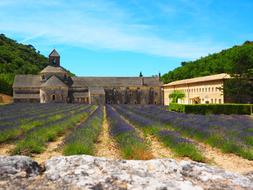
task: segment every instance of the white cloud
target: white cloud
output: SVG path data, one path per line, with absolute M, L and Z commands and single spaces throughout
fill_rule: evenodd
M 0 21 L 0 31 L 7 32 L 17 33 L 25 37 L 24 42 L 28 42 L 32 39 L 38 38 L 42 38 L 49 43 L 56 44 L 64 44 L 77 46 L 94 49 L 106 49 L 120 51 L 129 51 L 168 57 L 191 58 L 196 58 L 221 49 L 221 47 L 217 47 L 210 42 L 206 41 L 199 42 L 187 41 L 175 41 L 171 39 L 162 37 L 153 31 L 151 26 L 140 23 L 135 23 L 133 18 L 130 13 L 111 2 L 107 1 L 92 1 L 92 3 L 72 1 L 67 1 L 70 3 L 61 3 L 64 1 L 55 0 L 49 3 L 49 1 L 16 0 L 15 6 L 4 1 L 0 3 L 1 9 L 0 17 L 5 19 Z M 36 12 L 28 12 L 22 8 L 30 10 L 34 9 Z M 8 12 L 10 10 L 16 10 L 16 13 Z M 9 9 L 6 12 L 3 8 L 5 7 Z M 25 6 L 21 4 L 25 2 Z

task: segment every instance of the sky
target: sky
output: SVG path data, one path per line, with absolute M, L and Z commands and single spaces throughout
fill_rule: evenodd
M 253 40 L 253 0 L 247 0 L 126 0 L 0 0 L 0 32 L 20 43 L 31 44 L 46 57 L 55 47 L 61 56 L 61 65 L 79 76 L 138 76 L 141 71 L 144 76 L 157 75 L 159 72 L 163 74 L 179 66 L 182 61 L 196 60 L 207 55 L 242 43 L 247 40 Z

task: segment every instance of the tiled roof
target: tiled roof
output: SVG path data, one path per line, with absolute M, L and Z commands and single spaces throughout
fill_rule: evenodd
M 41 74 L 46 73 L 68 73 L 61 67 L 59 67 L 51 66 L 50 65 L 48 66 L 41 71 L 40 73 L 43 73 Z
M 104 88 L 102 87 L 89 87 L 89 90 L 90 94 L 98 94 L 96 95 L 101 94 L 103 94 L 101 95 L 105 94 Z
M 221 74 L 212 75 L 201 77 L 199 77 L 188 79 L 175 81 L 164 85 L 162 86 L 171 86 L 180 85 L 193 83 L 204 82 L 209 81 L 220 80 L 227 79 L 231 78 L 229 74 L 223 73 Z
M 16 75 L 14 80 L 13 87 L 13 88 L 20 87 L 31 87 L 29 88 L 37 87 L 39 88 L 41 84 L 41 80 L 40 75 Z
M 95 94 L 95 90 L 101 94 L 102 92 L 102 88 L 119 87 L 132 87 L 130 86 L 137 87 L 142 86 L 142 78 L 140 77 L 72 77 L 73 84 L 72 85 L 73 88 L 81 87 L 82 88 L 87 88 L 91 89 Z M 56 82 L 51 80 L 52 76 L 46 83 L 41 83 L 41 79 L 40 75 L 16 75 L 14 82 L 13 87 L 37 87 L 48 85 L 53 86 Z M 162 82 L 156 77 L 143 77 L 144 85 L 151 86 L 162 86 Z M 62 86 L 66 86 L 66 84 L 65 84 L 56 77 L 54 77 L 58 82 L 55 84 Z M 54 69 L 58 67 L 47 66 L 49 67 L 43 69 L 47 71 L 45 72 L 51 71 L 51 67 Z M 58 72 L 62 72 L 61 70 Z
M 67 88 L 68 86 L 55 76 L 53 74 L 53 76 L 49 78 L 46 82 L 41 85 L 41 87 L 65 87 Z
M 83 86 L 90 87 L 120 87 L 137 86 L 142 86 L 142 78 L 140 77 L 72 77 L 73 83 L 73 87 Z M 143 80 L 145 85 L 152 86 L 161 86 L 162 84 L 157 77 L 144 77 Z

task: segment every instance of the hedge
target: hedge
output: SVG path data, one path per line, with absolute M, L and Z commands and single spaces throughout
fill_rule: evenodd
M 170 103 L 169 107 L 169 111 L 173 111 L 185 113 L 202 114 L 228 114 L 226 115 L 233 114 L 246 115 L 250 115 L 252 114 L 253 106 L 252 104 L 206 104 L 188 105 L 184 104 Z

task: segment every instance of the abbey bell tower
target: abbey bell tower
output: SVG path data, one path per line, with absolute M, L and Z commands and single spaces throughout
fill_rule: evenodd
M 49 55 L 49 62 L 51 66 L 59 67 L 60 65 L 60 56 L 56 50 L 54 49 Z

